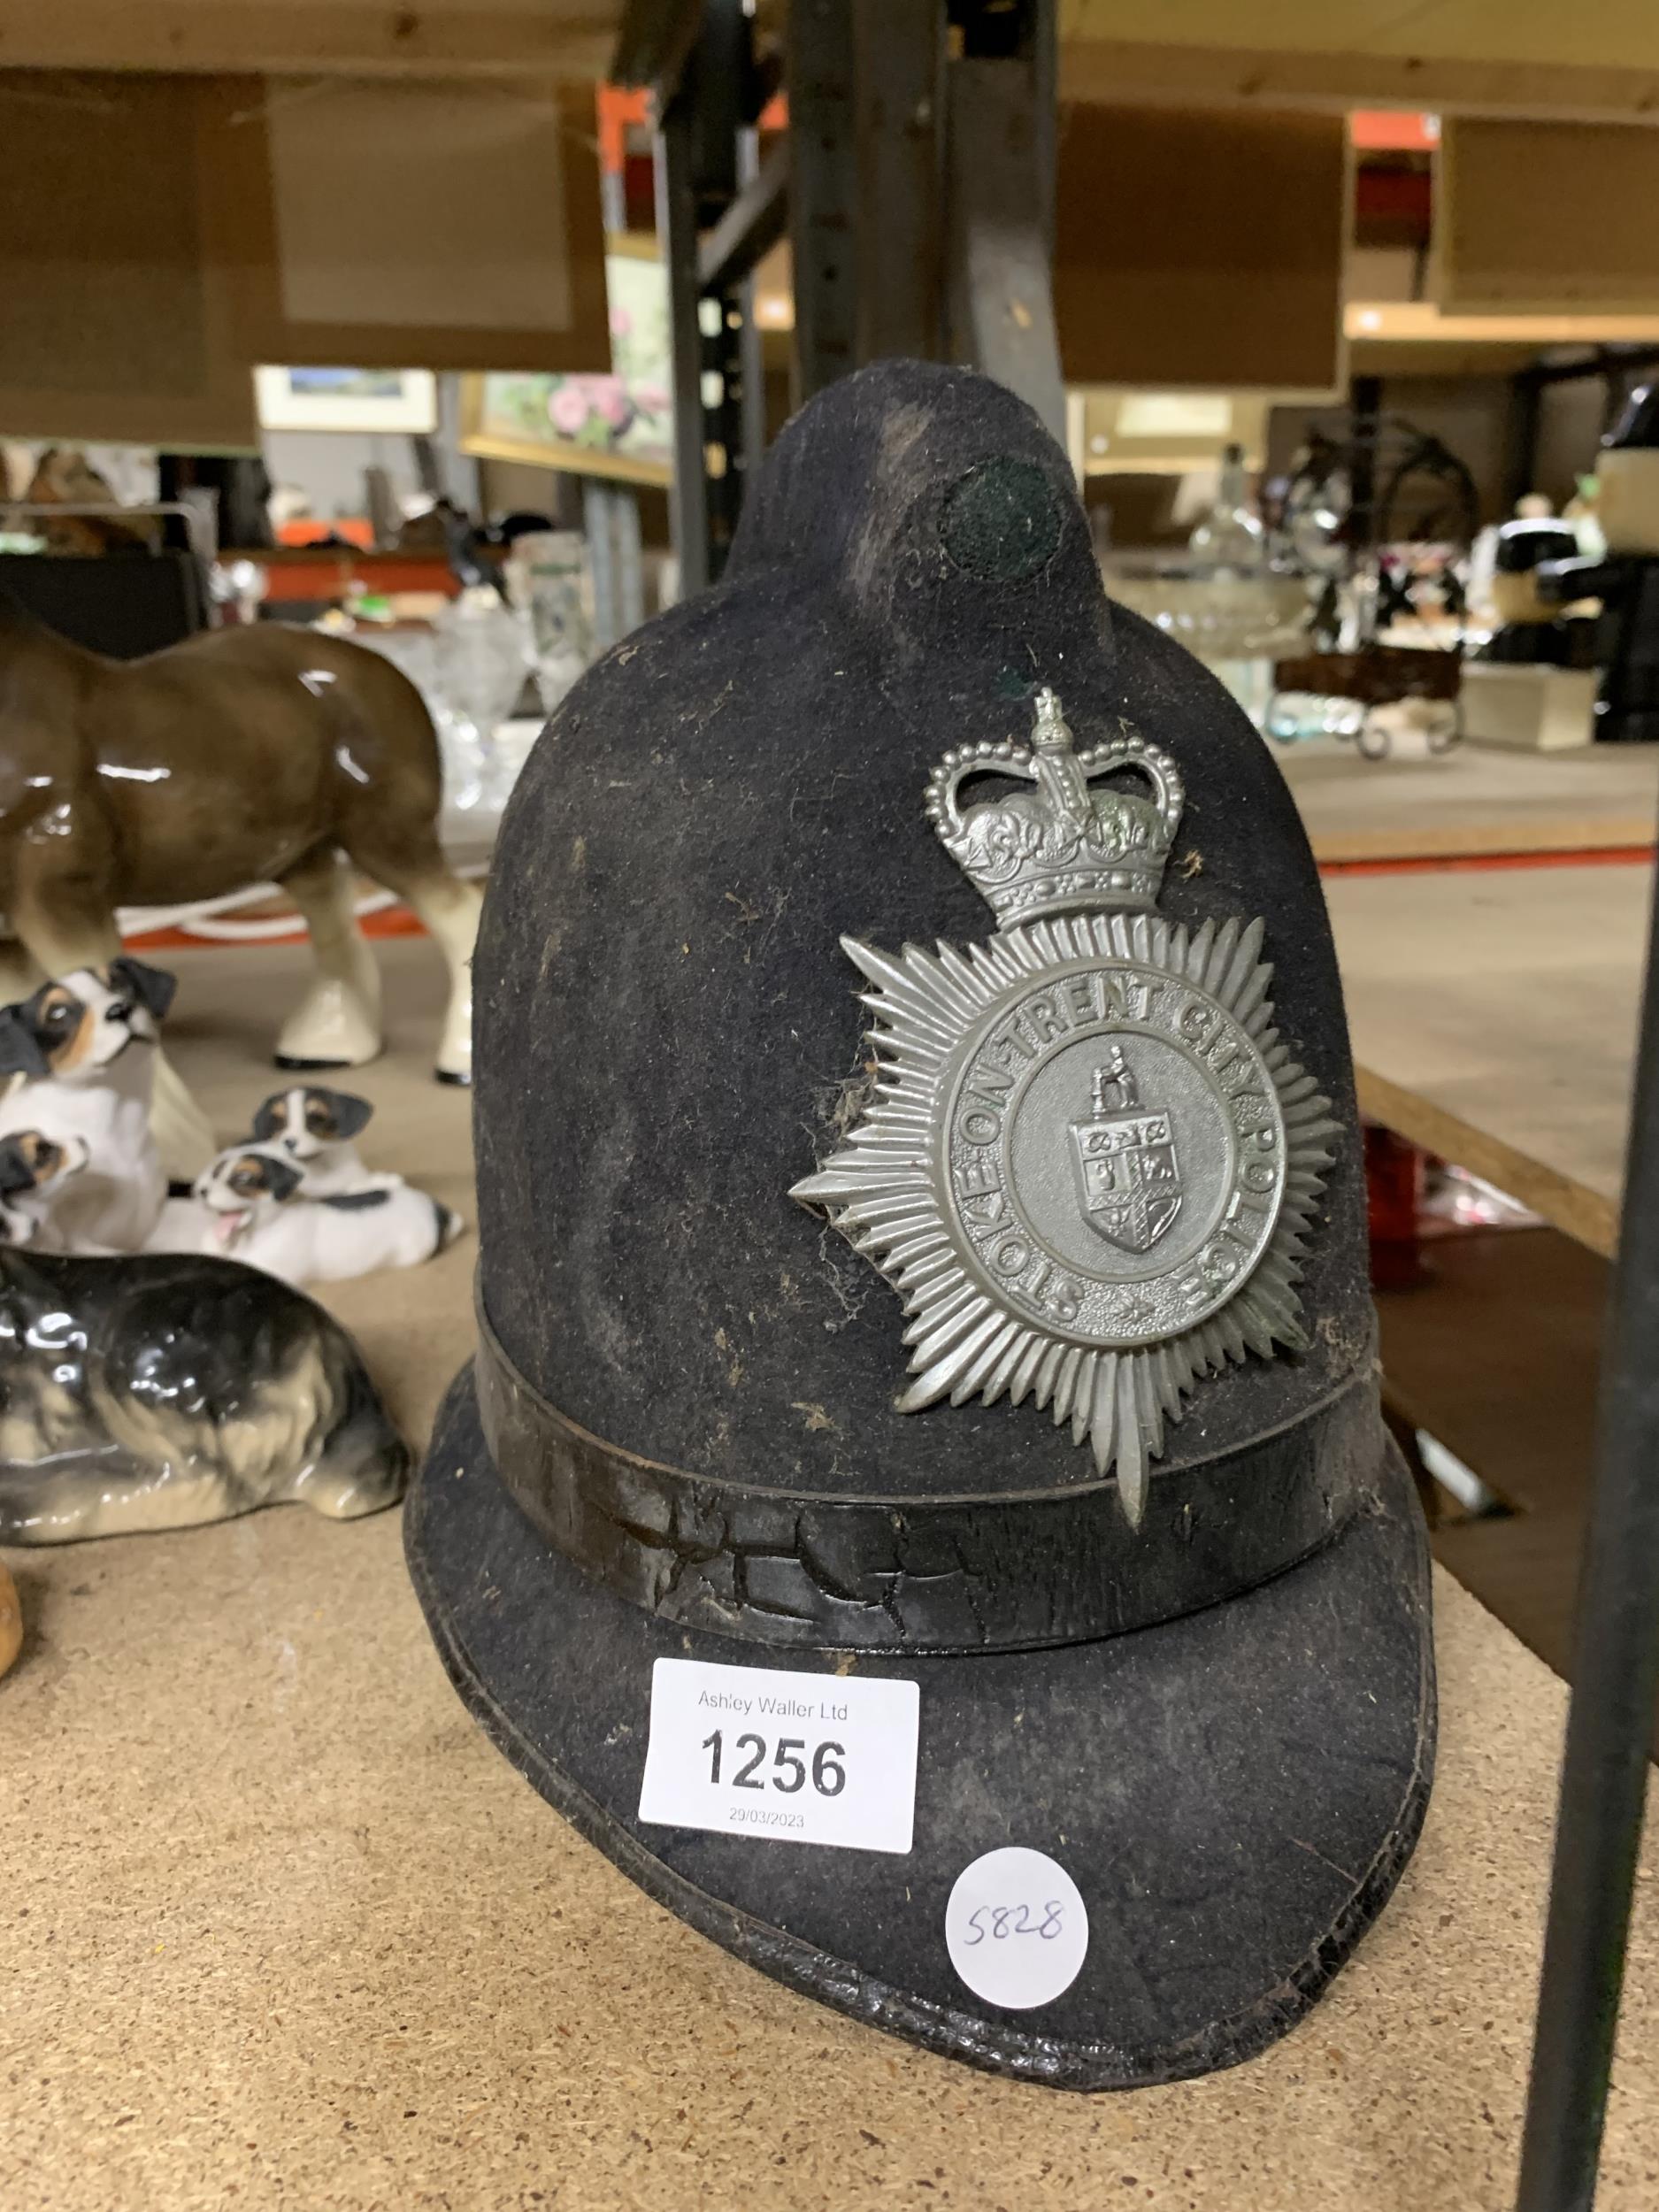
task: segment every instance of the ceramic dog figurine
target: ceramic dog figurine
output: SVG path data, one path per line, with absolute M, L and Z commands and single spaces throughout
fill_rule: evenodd
M 36 1544 L 195 1525 L 280 1502 L 303 1502 L 332 1518 L 354 1518 L 394 1502 L 403 1489 L 408 1456 L 350 1337 L 314 1302 L 261 1271 L 198 1255 L 102 1260 L 42 1256 L 0 1248 L 0 1544 Z
M 254 1116 L 250 1134 L 257 1144 L 277 1147 L 301 1167 L 301 1194 L 311 1198 L 400 1187 L 405 1179 L 390 1171 L 371 1171 L 362 1161 L 352 1141 L 366 1125 L 374 1112 L 371 1103 L 361 1097 L 321 1087 L 300 1086 L 269 1095 Z
M 302 1194 L 303 1170 L 275 1144 L 247 1144 L 226 1149 L 196 1180 L 193 1198 L 204 1229 L 202 1248 L 223 1252 L 294 1283 L 347 1279 L 383 1268 L 415 1265 L 446 1248 L 465 1225 L 451 1210 L 408 1184 L 316 1199 Z
M 65 1181 L 86 1167 L 89 1150 L 83 1138 L 71 1136 L 59 1144 L 35 1128 L 0 1137 L 0 1240 L 19 1248 L 36 1243 L 43 1219 Z
M 210 630 L 150 657 L 122 663 L 73 645 L 0 598 L 0 910 L 8 918 L 13 969 L 26 954 L 48 975 L 102 965 L 119 949 L 113 911 L 119 905 L 179 905 L 273 879 L 289 894 L 307 922 L 319 973 L 276 1044 L 280 1065 L 357 1065 L 380 1050 L 378 969 L 355 923 L 352 882 L 341 856 L 407 902 L 442 949 L 451 986 L 436 1072 L 449 1082 L 471 1079 L 469 967 L 480 895 L 449 870 L 436 836 L 442 780 L 437 739 L 420 694 L 387 658 L 349 641 L 270 622 Z M 28 987 L 20 972 L 5 995 Z
M 34 1130 L 58 1145 L 78 1137 L 87 1148 L 84 1165 L 42 1211 L 35 1242 L 38 1249 L 84 1256 L 136 1252 L 154 1232 L 166 1193 L 166 1179 L 150 1122 L 159 1024 L 173 999 L 175 981 L 169 973 L 120 956 L 103 969 L 78 968 L 19 1003 L 0 1009 L 0 1075 L 21 1078 L 0 1102 L 0 1137 Z

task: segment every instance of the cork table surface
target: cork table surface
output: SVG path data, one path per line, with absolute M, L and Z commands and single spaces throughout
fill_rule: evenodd
M 555 1816 L 472 1726 L 446 1684 L 403 1573 L 396 1513 L 341 1527 L 288 1507 L 212 1529 L 10 1555 L 29 1624 L 23 1658 L 0 1686 L 0 1906 L 9 1944 L 0 2019 L 0 2202 L 23 2212 L 221 2212 L 224 2206 L 495 2212 L 495 2208 L 947 2207 L 1084 2212 L 1109 2204 L 1271 2212 L 1497 2212 L 1510 2203 L 1565 1692 L 1542 1664 L 1446 1578 L 1437 1589 L 1444 1726 L 1439 1779 L 1421 1847 L 1393 1904 L 1310 2019 L 1261 2060 L 1206 2080 L 1125 2096 L 1084 2099 L 982 2077 L 848 2023 L 756 1975 L 649 1901 Z M 365 1148 L 455 1200 L 466 1192 L 466 1102 L 424 1079 L 436 1011 L 436 959 L 424 944 L 384 947 L 395 1051 L 359 1079 L 380 1109 Z M 182 956 L 176 1059 L 228 1134 L 268 1085 L 260 1057 L 299 968 L 290 952 Z M 401 1419 L 419 1434 L 468 1343 L 469 1241 L 426 1268 L 342 1286 L 329 1299 L 357 1331 Z M 1659 1832 L 1646 1848 L 1600 2206 L 1647 2212 L 1659 2193 Z
M 1647 864 L 1336 877 L 1326 882 L 1364 1111 L 1413 1141 L 1485 1176 L 1591 1248 L 1609 1255 L 1615 1248 L 1653 872 Z
M 1659 747 L 1600 745 L 1548 755 L 1465 744 L 1438 758 L 1369 762 L 1352 743 L 1321 739 L 1300 745 L 1273 746 L 1273 756 L 1293 789 L 1322 864 L 1458 856 L 1650 848 L 1654 842 Z

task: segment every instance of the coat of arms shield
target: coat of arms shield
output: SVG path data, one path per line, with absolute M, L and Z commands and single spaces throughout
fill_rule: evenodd
M 1179 1170 L 1169 1113 L 1141 1108 L 1134 1079 L 1118 1047 L 1109 1061 L 1095 1069 L 1091 1118 L 1071 1125 L 1071 1132 L 1085 1219 L 1109 1243 L 1135 1255 L 1149 1251 L 1172 1225 L 1183 1207 Z

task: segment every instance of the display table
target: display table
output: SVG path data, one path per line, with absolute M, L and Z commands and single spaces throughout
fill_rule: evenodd
M 1402 1136 L 1491 1179 L 1569 1234 L 1606 1256 L 1615 1247 L 1653 868 L 1641 864 L 1337 877 L 1325 884 L 1345 987 L 1363 1110 Z
M 1440 1777 L 1419 1854 L 1386 1914 L 1308 2022 L 1259 2061 L 1202 2082 L 1089 2100 L 979 2076 L 846 2022 L 746 1969 L 649 1901 L 549 1810 L 465 1717 L 445 1680 L 403 1574 L 396 1514 L 342 1527 L 286 1507 L 198 1532 L 12 1554 L 29 1627 L 23 1660 L 0 1686 L 7 1966 L 0 2022 L 0 2202 L 71 2212 L 240 2208 L 677 2208 L 696 2204 L 848 2212 L 905 2204 L 1064 2212 L 1112 2204 L 1282 2212 L 1502 2212 L 1511 2198 L 1565 1690 L 1448 1578 L 1438 1586 L 1444 1728 Z M 466 1102 L 426 1077 L 442 990 L 436 952 L 410 941 L 384 946 L 392 1053 L 354 1081 L 380 1105 L 364 1150 L 465 1203 Z M 352 1324 L 409 1432 L 423 1432 L 470 1339 L 471 1239 L 426 1267 L 340 1286 L 328 1301 Z M 227 1133 L 264 1092 L 273 999 L 300 987 L 303 952 L 181 955 L 176 1058 Z M 1648 1839 L 1600 2207 L 1647 2212 L 1659 2189 L 1659 1828 Z
M 1659 748 L 1603 745 L 1546 755 L 1463 745 L 1438 758 L 1369 762 L 1352 743 L 1321 740 L 1272 749 L 1297 801 L 1321 864 L 1500 854 L 1650 849 L 1654 843 Z

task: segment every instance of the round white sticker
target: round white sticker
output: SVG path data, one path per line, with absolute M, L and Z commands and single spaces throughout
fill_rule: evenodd
M 1070 1986 L 1080 1970 L 1088 1948 L 1088 1921 L 1084 1901 L 1068 1873 L 1047 1855 L 1024 1847 L 1007 1847 L 985 1854 L 963 1870 L 953 1888 L 946 1911 L 946 1940 L 954 1969 L 968 1987 L 986 2001 L 1009 2008 L 1027 2009 L 1050 2002 Z

